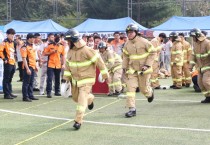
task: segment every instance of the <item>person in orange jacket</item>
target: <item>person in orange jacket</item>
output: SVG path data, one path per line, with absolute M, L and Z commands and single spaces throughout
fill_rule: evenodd
M 61 96 L 60 91 L 60 78 L 61 68 L 64 69 L 65 67 L 65 52 L 64 47 L 60 42 L 60 35 L 56 35 L 55 38 L 54 42 L 49 43 L 47 48 L 45 48 L 43 53 L 44 53 L 45 56 L 48 56 L 47 74 L 47 85 L 46 90 L 47 94 L 47 98 L 52 98 L 51 92 L 52 90 L 52 83 L 53 75 L 54 73 L 55 83 L 55 96 Z
M 15 72 L 15 54 L 14 41 L 15 30 L 11 28 L 6 31 L 7 37 L 0 46 L 1 56 L 1 57 L 4 62 L 4 66 L 3 81 L 3 85 L 4 99 L 13 99 L 17 97 L 17 96 L 12 93 L 12 84 L 11 84 L 13 76 Z
M 33 100 L 39 100 L 38 98 L 34 97 L 33 92 L 33 85 L 35 73 L 36 70 L 37 72 L 36 61 L 36 50 L 33 48 L 34 36 L 32 33 L 28 33 L 27 36 L 27 41 L 22 47 L 20 51 L 21 51 L 21 54 L 23 62 L 23 82 L 22 87 L 23 101 L 26 102 L 31 102 Z
M 123 54 L 122 53 L 122 49 L 123 45 L 125 42 L 124 41 L 120 39 L 120 32 L 116 31 L 117 32 L 114 32 L 113 36 L 114 34 L 114 38 L 110 43 L 111 46 L 113 51 L 117 53 L 119 55 Z

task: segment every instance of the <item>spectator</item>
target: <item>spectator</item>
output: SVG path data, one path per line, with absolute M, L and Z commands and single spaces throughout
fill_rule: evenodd
M 113 51 L 114 51 L 118 54 L 121 55 L 122 53 L 122 46 L 124 43 L 124 41 L 120 39 L 120 34 L 117 30 L 115 33 L 114 31 L 114 40 L 112 40 L 110 44 L 111 44 Z
M 172 38 L 169 38 L 169 39 L 165 45 L 164 44 L 163 51 L 164 58 L 163 63 L 163 68 L 165 68 L 168 72 L 169 77 L 171 73 L 171 72 L 170 68 L 171 70 L 170 64 L 171 60 L 170 62 L 171 56 L 171 50 L 173 43 L 172 42 Z
M 22 66 L 23 68 L 23 63 L 21 54 L 20 50 L 21 48 L 24 44 L 24 43 L 19 35 L 17 35 L 16 38 L 16 44 L 17 42 L 16 47 L 16 52 L 17 56 L 16 54 L 18 63 L 19 76 L 19 80 L 16 82 L 22 82 L 23 78 L 23 71 Z
M 54 42 L 49 43 L 47 48 L 44 49 L 44 55 L 47 56 L 48 56 L 47 69 L 47 85 L 46 89 L 47 93 L 47 98 L 52 98 L 51 92 L 52 90 L 52 86 L 53 76 L 54 74 L 55 84 L 55 96 L 61 96 L 60 91 L 60 75 L 61 69 L 64 69 L 65 65 L 65 52 L 64 47 L 60 42 L 60 35 L 56 35 L 55 38 Z
M 4 99 L 13 99 L 17 97 L 16 95 L 12 94 L 12 84 L 11 84 L 13 76 L 15 72 L 15 56 L 14 39 L 15 30 L 11 28 L 6 31 L 7 37 L 3 42 L 1 45 L 1 57 L 4 62 L 3 82 L 3 87 Z

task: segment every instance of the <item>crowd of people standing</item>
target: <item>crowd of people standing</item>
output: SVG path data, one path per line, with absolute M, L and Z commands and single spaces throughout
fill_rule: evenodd
M 96 67 L 100 70 L 102 77 L 107 83 L 109 87 L 109 91 L 108 96 L 117 96 L 124 92 L 127 96 L 126 103 L 129 111 L 125 113 L 125 117 L 132 117 L 136 116 L 136 109 L 135 98 L 137 90 L 140 89 L 141 93 L 146 97 L 150 104 L 153 100 L 155 95 L 154 92 L 155 89 L 164 89 L 158 81 L 160 74 L 164 74 L 165 77 L 172 77 L 172 84 L 169 88 L 176 89 L 182 89 L 182 87 L 190 87 L 192 79 L 194 84 L 193 86 L 196 92 L 203 92 L 205 99 L 200 103 L 210 103 L 210 91 L 208 78 L 209 68 L 209 58 L 210 44 L 205 32 L 198 29 L 191 30 L 189 34 L 193 39 L 193 45 L 186 41 L 184 33 L 170 32 L 167 42 L 167 37 L 165 33 L 161 33 L 156 37 L 150 40 L 143 37 L 139 30 L 138 26 L 134 24 L 129 24 L 124 33 L 115 31 L 113 35 L 114 39 L 110 41 L 106 35 L 101 36 L 97 33 L 89 35 L 83 34 L 81 38 L 78 31 L 71 29 L 64 34 L 57 34 L 49 33 L 46 40 L 41 40 L 41 35 L 38 33 L 28 33 L 25 42 L 17 34 L 14 41 L 15 30 L 9 28 L 6 33 L 8 37 L 0 44 L 0 56 L 4 62 L 4 74 L 3 85 L 4 99 L 13 99 L 17 97 L 12 90 L 12 79 L 16 69 L 16 61 L 17 61 L 19 73 L 19 78 L 18 82 L 22 82 L 22 100 L 25 102 L 30 102 L 33 100 L 40 100 L 32 92 L 39 91 L 41 96 L 46 94 L 46 98 L 52 98 L 52 91 L 57 96 L 61 96 L 60 89 L 60 82 L 64 83 L 71 82 L 71 92 L 73 100 L 77 103 L 76 115 L 74 128 L 79 129 L 82 123 L 85 110 L 87 107 L 91 110 L 94 106 L 94 96 L 91 92 L 92 86 L 95 83 Z M 41 71 L 39 79 L 38 70 Z

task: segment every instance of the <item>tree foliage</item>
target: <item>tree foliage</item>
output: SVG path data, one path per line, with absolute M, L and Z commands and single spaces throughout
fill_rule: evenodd
M 87 13 L 87 16 L 92 18 L 105 19 L 113 19 L 127 16 L 127 0 L 84 0 L 82 1 L 83 5 L 83 9 L 84 13 Z
M 163 2 L 155 0 L 133 0 L 133 5 L 132 3 L 133 10 L 132 14 L 133 12 L 132 18 L 143 25 L 147 27 L 152 27 L 161 23 L 170 17 L 174 15 L 180 15 L 181 11 L 180 6 L 177 5 L 176 1 L 172 0 L 164 1 Z M 92 18 L 107 19 L 112 19 L 116 18 L 125 17 L 127 16 L 127 6 L 128 8 L 127 0 L 82 0 L 84 6 L 83 9 L 83 13 L 87 13 L 87 16 Z
M 210 14 L 209 7 L 210 6 L 208 1 L 204 1 L 194 2 L 187 1 L 189 2 L 186 2 L 186 10 L 185 10 L 187 15 L 190 16 L 196 16 L 194 17 L 199 16 L 206 16 Z
M 176 1 L 172 0 L 163 1 L 151 0 L 137 0 L 137 2 L 136 7 L 134 7 L 137 12 L 140 12 L 138 13 L 134 13 L 134 19 L 139 19 L 139 21 L 138 22 L 145 26 L 150 28 L 158 25 L 165 21 L 167 19 L 174 15 L 181 15 L 180 7 L 181 6 L 177 5 Z
M 68 0 L 58 0 L 57 7 L 57 13 L 55 16 L 55 9 L 53 4 L 53 0 L 35 0 L 37 1 L 31 0 L 12 0 L 11 3 L 11 19 L 20 20 L 31 21 L 38 20 L 51 19 L 55 19 L 60 16 L 62 17 L 63 16 L 69 15 L 70 11 L 68 10 L 71 8 L 71 4 L 66 1 Z M 1 5 L 0 16 L 3 21 L 4 20 L 7 18 L 7 13 L 6 0 L 0 0 L 0 7 Z
M 57 0 L 57 12 L 55 15 L 55 6 L 54 4 L 55 0 L 11 0 L 12 4 L 11 19 L 20 20 L 31 21 L 48 19 L 52 19 L 57 22 L 68 28 L 74 27 L 83 21 L 88 18 L 105 19 L 112 19 L 126 17 L 129 15 L 127 10 L 128 4 L 128 0 L 80 0 L 80 8 L 81 12 L 77 14 L 77 4 L 78 0 Z M 156 0 L 134 0 L 132 5 L 133 9 L 132 14 L 132 18 L 144 26 L 150 28 L 158 25 L 162 23 L 172 16 L 176 15 L 181 16 L 183 9 L 183 0 L 162 0 L 164 1 Z M 203 1 L 201 0 L 197 2 L 189 0 L 185 0 L 186 2 L 186 16 L 202 16 L 209 15 L 209 1 Z M 6 0 L 0 0 L 0 13 L 1 25 L 7 18 L 7 13 Z

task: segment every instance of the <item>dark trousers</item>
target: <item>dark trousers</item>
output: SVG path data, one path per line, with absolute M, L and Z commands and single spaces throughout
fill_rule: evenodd
M 11 84 L 13 76 L 15 72 L 15 65 L 13 65 L 6 63 L 8 64 L 4 64 L 4 68 L 3 79 L 3 88 L 4 96 L 7 96 L 11 94 L 12 92 L 12 86 Z
M 26 69 L 23 69 L 23 77 L 22 90 L 23 98 L 31 98 L 35 97 L 33 95 L 33 88 L 34 74 L 34 69 L 31 67 L 29 67 L 30 71 L 31 71 L 31 75 L 28 75 Z
M 195 86 L 198 86 L 197 76 L 198 78 L 197 74 L 196 76 L 192 77 L 192 81 Z
M 198 75 L 196 75 L 192 77 L 192 81 L 194 85 L 193 86 L 193 87 L 196 93 L 197 92 L 201 92 L 201 90 L 198 84 Z
M 20 81 L 21 80 L 23 80 L 23 71 L 22 66 L 23 62 L 21 61 L 22 62 L 18 62 L 19 74 Z
M 52 88 L 52 83 L 53 75 L 54 73 L 55 85 L 55 93 L 60 93 L 60 75 L 61 69 L 49 68 L 48 66 L 47 71 L 47 85 L 46 90 L 47 94 L 51 94 Z

